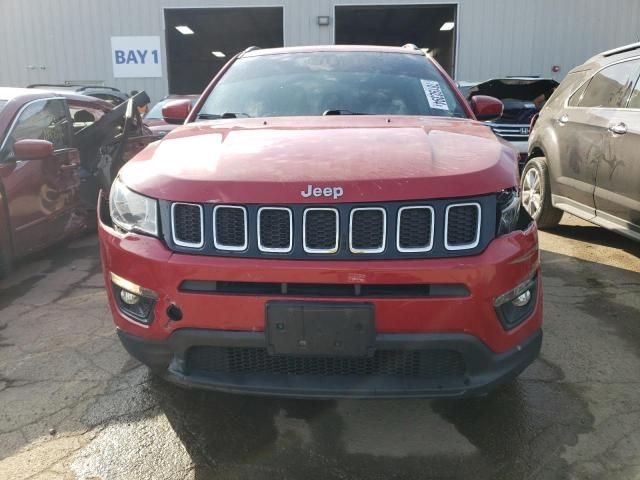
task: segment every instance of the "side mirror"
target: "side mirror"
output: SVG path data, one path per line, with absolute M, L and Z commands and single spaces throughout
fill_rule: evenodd
M 30 139 L 26 139 L 15 142 L 13 146 L 14 156 L 15 160 L 31 160 L 44 159 L 53 156 L 54 152 L 54 148 L 52 143 L 46 140 Z
M 191 101 L 187 99 L 177 100 L 169 102 L 162 107 L 162 115 L 165 121 L 170 124 L 183 124 L 187 117 L 188 117 L 191 110 Z
M 504 106 L 501 101 L 494 97 L 482 95 L 476 95 L 471 98 L 470 103 L 473 112 L 477 120 L 484 121 L 488 121 L 495 120 L 501 117 L 503 113 Z

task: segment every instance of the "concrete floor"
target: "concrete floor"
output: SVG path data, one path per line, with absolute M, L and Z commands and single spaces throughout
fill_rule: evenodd
M 546 335 L 541 358 L 515 383 L 484 398 L 454 401 L 296 401 L 237 396 L 182 390 L 153 378 L 124 352 L 115 336 L 102 284 L 95 236 L 88 236 L 55 251 L 24 261 L 0 287 L 0 479 L 253 479 L 517 479 L 640 479 L 640 245 L 568 216 L 557 231 L 541 234 L 544 269 Z

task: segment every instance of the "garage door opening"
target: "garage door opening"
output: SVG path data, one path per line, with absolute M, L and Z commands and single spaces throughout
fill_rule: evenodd
M 253 45 L 266 48 L 283 46 L 283 7 L 262 7 L 258 8 L 219 8 L 165 9 L 166 44 L 169 91 L 174 94 L 200 94 L 220 68 L 234 55 Z
M 377 5 L 375 6 L 337 6 L 335 12 L 335 44 L 361 44 L 401 46 L 410 42 L 422 49 L 428 49 L 428 53 L 436 59 L 450 75 L 454 76 L 455 60 L 455 45 L 457 22 L 457 5 Z

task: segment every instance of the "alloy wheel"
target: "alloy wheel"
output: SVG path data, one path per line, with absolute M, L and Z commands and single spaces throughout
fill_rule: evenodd
M 540 174 L 536 168 L 531 168 L 524 176 L 522 184 L 522 203 L 524 207 L 534 220 L 539 216 L 542 205 L 541 178 Z

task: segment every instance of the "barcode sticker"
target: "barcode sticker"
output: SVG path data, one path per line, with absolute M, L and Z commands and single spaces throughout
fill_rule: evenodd
M 445 110 L 449 110 L 449 107 L 447 103 L 446 99 L 438 82 L 431 80 L 421 80 L 422 85 L 430 107 L 433 109 Z

